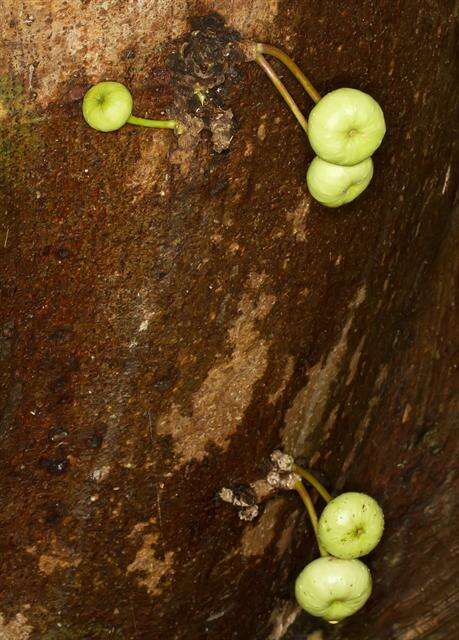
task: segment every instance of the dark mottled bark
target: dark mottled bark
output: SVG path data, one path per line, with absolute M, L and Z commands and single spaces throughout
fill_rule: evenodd
M 0 636 L 7 640 L 124 638 L 276 640 L 296 616 L 290 587 L 297 572 L 315 549 L 297 497 L 287 494 L 268 500 L 254 523 L 240 521 L 235 510 L 214 498 L 221 486 L 246 484 L 260 477 L 270 452 L 279 445 L 310 462 L 333 490 L 363 489 L 379 499 L 387 515 L 387 533 L 370 562 L 375 576 L 375 594 L 363 613 L 332 630 L 302 615 L 292 624 L 289 637 L 434 639 L 454 636 L 454 433 L 457 426 L 455 307 L 457 224 L 452 213 L 455 185 L 452 124 L 455 112 L 454 2 L 398 1 L 169 2 L 149 0 L 142 9 L 132 3 L 59 2 L 49 7 L 6 0 L 0 106 L 2 175 L 1 476 Z M 188 97 L 182 71 L 169 60 L 189 29 L 188 17 L 220 10 L 232 30 L 285 47 L 310 75 L 320 92 L 348 84 L 370 92 L 384 106 L 389 133 L 375 157 L 375 182 L 356 203 L 332 212 L 311 201 L 305 186 L 305 170 L 313 155 L 302 133 L 259 69 L 235 56 L 216 85 L 209 83 L 209 101 L 202 109 Z M 90 130 L 81 119 L 80 99 L 90 82 L 108 77 L 126 82 L 133 90 L 137 115 L 177 114 L 187 118 L 193 134 L 177 142 L 172 133 L 128 128 L 107 136 Z M 311 103 L 285 78 L 306 112 Z M 215 125 L 223 112 L 226 129 Z

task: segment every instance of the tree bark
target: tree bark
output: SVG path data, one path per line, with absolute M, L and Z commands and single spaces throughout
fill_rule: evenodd
M 456 184 L 452 123 L 457 105 L 453 2 L 265 1 L 38 2 L 3 0 L 0 124 L 2 177 L 1 472 L 0 640 L 159 639 L 277 640 L 287 638 L 438 640 L 454 636 L 455 485 L 457 406 L 454 296 L 457 273 L 457 214 L 452 214 Z M 376 587 L 368 605 L 350 621 L 332 628 L 298 612 L 292 593 L 293 578 L 315 552 L 313 536 L 298 499 L 286 491 L 266 501 L 257 520 L 246 522 L 216 496 L 223 486 L 245 486 L 263 476 L 270 453 L 278 446 L 311 465 L 332 491 L 356 489 L 375 495 L 385 510 L 387 527 L 383 542 L 370 559 Z M 322 94 L 340 86 L 353 86 L 373 94 L 385 111 L 389 133 L 376 157 L 372 186 L 354 203 L 333 212 L 312 201 L 305 186 L 305 171 L 313 155 L 305 136 L 259 69 L 236 54 L 218 59 L 237 29 L 243 39 L 265 40 L 288 50 Z M 81 98 L 90 84 L 103 79 L 119 80 L 131 87 L 137 116 L 186 118 L 190 132 L 178 140 L 171 132 L 126 127 L 110 135 L 92 131 L 81 118 Z M 212 74 L 204 79 L 190 73 L 203 45 Z M 307 114 L 312 103 L 284 73 L 283 78 Z M 207 83 L 204 105 L 193 99 L 194 82 Z M 210 15 L 215 10 L 227 21 L 225 29 Z M 182 44 L 186 62 L 176 62 Z

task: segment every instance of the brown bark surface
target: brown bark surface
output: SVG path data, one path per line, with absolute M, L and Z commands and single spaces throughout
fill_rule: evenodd
M 0 51 L 0 153 L 2 168 L 2 268 L 0 472 L 0 640 L 182 640 L 275 640 L 293 638 L 440 640 L 457 634 L 454 571 L 457 543 L 455 514 L 457 401 L 456 307 L 458 222 L 452 214 L 456 179 L 453 153 L 455 108 L 455 2 L 338 0 L 124 2 L 3 0 Z M 271 450 L 279 446 L 312 465 L 332 490 L 359 489 L 376 496 L 386 512 L 387 532 L 370 562 L 375 578 L 374 596 L 360 615 L 333 629 L 298 613 L 291 594 L 294 576 L 315 551 L 312 536 L 296 496 L 285 493 L 267 501 L 258 520 L 241 522 L 235 509 L 215 498 L 221 487 L 245 485 L 261 477 Z M 284 47 L 307 72 L 321 93 L 351 85 L 371 93 L 384 107 L 389 133 L 375 157 L 375 179 L 357 202 L 333 212 L 312 201 L 305 186 L 305 170 L 313 155 L 306 138 L 256 65 L 242 60 L 235 48 L 219 60 L 234 32 Z M 81 120 L 81 98 L 89 84 L 104 78 L 122 81 L 133 91 L 136 115 L 186 117 L 191 133 L 177 140 L 171 132 L 127 127 L 113 134 L 96 133 Z M 205 105 L 193 99 L 192 88 L 203 63 L 210 65 Z M 284 74 L 284 78 L 306 113 L 312 104 Z M 190 40 L 186 61 L 181 67 L 170 58 Z M 218 10 L 226 21 L 226 31 L 207 15 Z M 195 60 L 206 45 L 206 59 Z

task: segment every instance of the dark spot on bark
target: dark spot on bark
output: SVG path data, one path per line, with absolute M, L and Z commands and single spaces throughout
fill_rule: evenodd
M 64 247 L 60 247 L 62 248 L 58 248 L 55 253 L 56 257 L 60 260 L 64 260 L 70 256 L 71 255 L 70 251 L 66 248 Z
M 171 388 L 175 383 L 180 375 L 180 371 L 173 365 L 169 368 L 167 368 L 161 372 L 159 372 L 159 375 L 154 382 L 153 387 L 159 391 L 165 391 Z
M 1 335 L 6 338 L 10 338 L 13 337 L 14 333 L 14 323 L 12 322 L 6 322 L 3 326 L 1 330 Z
M 407 485 L 410 484 L 417 470 L 418 469 L 414 466 L 405 471 L 401 476 L 401 481 L 403 485 Z
M 67 360 L 66 365 L 70 371 L 75 372 L 79 371 L 80 369 L 80 363 L 78 357 L 74 355 L 70 355 L 68 359 Z
M 88 436 L 86 441 L 89 448 L 96 450 L 102 446 L 107 429 L 107 425 L 103 423 L 99 423 L 94 429 Z
M 62 341 L 67 340 L 70 336 L 73 330 L 69 327 L 64 327 L 66 326 L 62 327 L 59 327 L 54 330 L 50 335 L 50 339 L 54 341 Z
M 235 131 L 232 110 L 225 105 L 231 87 L 243 77 L 239 68 L 245 60 L 237 44 L 240 39 L 238 32 L 225 26 L 224 20 L 216 13 L 206 15 L 191 19 L 192 30 L 176 42 L 175 51 L 169 58 L 168 63 L 172 72 L 176 91 L 175 100 L 178 109 L 183 113 L 179 115 L 185 123 L 191 115 L 203 122 L 205 130 L 212 132 L 212 148 L 219 153 L 228 148 Z
M 67 508 L 62 502 L 58 501 L 50 503 L 45 506 L 45 524 L 55 525 L 67 514 Z
M 168 389 L 174 384 L 174 380 L 171 378 L 161 378 L 156 380 L 153 384 L 154 388 L 160 391 L 164 391 Z
M 101 446 L 103 442 L 103 436 L 100 434 L 93 434 L 89 440 L 88 443 L 89 447 L 93 449 L 99 449 Z
M 3 327 L 0 334 L 0 361 L 9 357 L 11 353 L 12 347 L 13 330 L 14 326 L 13 323 L 6 323 Z
M 67 374 L 63 374 L 50 382 L 49 387 L 52 392 L 57 393 L 61 392 L 70 381 L 70 376 Z
M 65 457 L 61 457 L 57 458 L 40 458 L 40 466 L 44 469 L 49 473 L 53 475 L 61 475 L 65 474 L 68 469 L 69 465 L 69 460 Z
M 2 414 L 0 418 L 0 436 L 2 436 L 9 430 L 13 430 L 15 426 L 14 423 L 14 418 L 15 412 L 21 401 L 22 401 L 23 395 L 22 391 L 23 387 L 22 383 L 16 382 L 10 389 L 8 394 L 4 401 L 2 409 Z
M 126 48 L 121 55 L 122 59 L 127 60 L 134 59 L 136 55 L 136 54 L 135 50 L 131 48 Z
M 77 86 L 72 87 L 67 94 L 67 98 L 68 102 L 76 102 L 81 100 L 89 87 L 87 86 L 79 85 L 75 85 Z

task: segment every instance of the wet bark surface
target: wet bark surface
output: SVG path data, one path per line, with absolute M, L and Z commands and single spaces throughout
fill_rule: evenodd
M 454 630 L 453 549 L 454 426 L 457 415 L 454 392 L 454 258 L 458 253 L 452 209 L 456 179 L 453 160 L 454 74 L 454 2 L 403 2 L 292 2 L 219 2 L 173 3 L 150 0 L 142 10 L 129 3 L 57 2 L 48 7 L 5 2 L 5 61 L 0 108 L 2 174 L 1 483 L 0 637 L 7 640 L 123 638 L 277 640 L 296 617 L 291 581 L 315 550 L 299 501 L 287 492 L 265 503 L 260 518 L 249 524 L 215 497 L 222 486 L 246 485 L 261 476 L 272 448 L 280 446 L 311 464 L 333 490 L 362 489 L 379 499 L 387 515 L 387 534 L 371 561 L 375 579 L 375 594 L 363 613 L 332 631 L 303 616 L 294 621 L 289 637 L 441 639 Z M 214 82 L 202 77 L 207 103 L 193 102 L 195 68 L 171 64 L 193 28 L 190 19 L 218 10 L 226 20 L 221 52 L 238 33 L 284 47 L 309 74 L 321 93 L 346 84 L 369 92 L 384 106 L 389 132 L 375 159 L 374 183 L 355 203 L 332 212 L 311 201 L 305 185 L 305 170 L 313 155 L 301 131 L 256 65 L 239 59 L 212 70 Z M 192 135 L 177 140 L 172 133 L 126 127 L 112 135 L 91 131 L 81 119 L 81 97 L 91 82 L 107 78 L 124 81 L 133 91 L 136 116 L 186 116 Z M 309 100 L 284 76 L 305 111 Z

